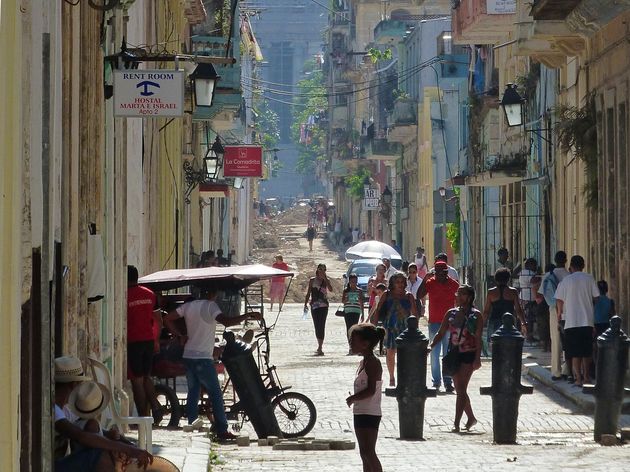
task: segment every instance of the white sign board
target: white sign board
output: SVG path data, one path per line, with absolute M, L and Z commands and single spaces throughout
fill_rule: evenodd
M 162 70 L 127 70 L 114 72 L 114 116 L 135 117 L 176 117 L 184 115 L 184 71 Z
M 487 0 L 487 14 L 512 14 L 516 13 L 516 0 Z
M 364 187 L 364 191 L 363 208 L 365 210 L 378 210 L 380 206 L 380 198 L 379 189 L 375 188 Z

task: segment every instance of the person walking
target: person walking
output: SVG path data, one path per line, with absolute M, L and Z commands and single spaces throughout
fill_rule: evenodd
M 576 386 L 581 386 L 585 383 L 590 383 L 590 371 L 593 349 L 594 307 L 600 295 L 599 289 L 592 275 L 584 272 L 585 262 L 583 257 L 575 254 L 571 259 L 569 268 L 570 274 L 561 281 L 555 293 L 556 305 L 559 319 L 564 313 L 565 324 L 564 332 L 567 355 L 571 357 L 573 375 Z
M 237 438 L 228 431 L 228 424 L 225 412 L 222 392 L 215 367 L 213 355 L 217 322 L 227 327 L 238 325 L 247 320 L 262 320 L 262 314 L 258 312 L 251 312 L 238 316 L 225 316 L 216 302 L 217 287 L 208 287 L 204 293 L 205 299 L 193 300 L 186 303 L 171 311 L 165 316 L 164 321 L 171 333 L 178 338 L 184 347 L 183 354 L 183 360 L 186 367 L 188 390 L 186 407 L 188 424 L 196 424 L 198 417 L 200 392 L 201 386 L 205 387 L 211 402 L 216 432 L 218 440 L 229 440 Z M 184 318 L 186 329 L 186 334 L 182 333 L 175 322 L 180 318 Z
M 600 295 L 595 306 L 594 321 L 594 325 L 597 337 L 601 335 L 610 327 L 610 318 L 616 315 L 616 313 L 614 300 L 608 297 L 608 284 L 605 280 L 601 280 L 596 283 L 599 289 Z
M 348 278 L 348 283 L 343 292 L 342 299 L 346 329 L 346 333 L 348 337 L 348 343 L 350 340 L 349 333 L 351 328 L 358 323 L 364 321 L 364 300 L 363 291 L 357 286 L 358 278 L 357 273 L 352 273 Z M 349 348 L 349 354 L 352 354 L 352 350 Z
M 524 269 L 520 271 L 519 277 L 520 299 L 527 323 L 527 341 L 531 343 L 537 342 L 538 340 L 534 335 L 536 328 L 535 324 L 536 318 L 534 285 L 532 279 L 536 276 L 537 262 L 535 258 L 526 258 L 524 265 Z
M 391 265 L 391 260 L 387 257 L 383 257 L 382 260 L 383 265 L 384 263 L 385 269 L 385 278 L 388 282 L 392 276 L 393 275 L 400 272 L 397 269 Z
M 559 284 L 569 273 L 565 267 L 567 260 L 566 252 L 562 251 L 557 251 L 554 257 L 554 261 L 555 267 L 544 276 L 539 290 L 549 307 L 549 332 L 551 340 L 551 368 L 552 380 L 559 380 L 570 373 L 570 369 L 567 364 L 564 373 L 562 368 L 563 336 L 561 329 L 562 319 L 558 316 L 556 304 L 555 293 Z M 570 360 L 566 361 L 570 366 Z
M 134 265 L 128 265 L 127 319 L 127 366 L 128 376 L 132 386 L 134 401 L 139 416 L 149 416 L 152 411 L 155 423 L 159 424 L 163 416 L 162 410 L 156 396 L 151 374 L 154 353 L 159 351 L 159 337 L 162 327 L 162 319 L 161 312 L 157 304 L 157 298 L 153 291 L 146 287 L 138 285 L 138 270 Z
M 483 324 L 487 326 L 487 341 L 490 342 L 492 334 L 500 328 L 502 324 L 502 318 L 505 313 L 513 314 L 521 323 L 521 331 L 525 334 L 528 328 L 519 298 L 519 291 L 515 288 L 508 285 L 511 279 L 511 273 L 509 269 L 505 268 L 500 268 L 495 272 L 494 279 L 496 286 L 488 290 L 486 296 L 486 300 L 483 311 Z
M 309 252 L 312 252 L 313 248 L 313 240 L 315 239 L 316 235 L 316 230 L 313 224 L 309 224 L 306 232 L 306 236 L 308 241 L 309 247 Z
M 274 301 L 278 306 L 281 304 L 284 298 L 286 290 L 286 277 L 272 277 L 270 287 L 270 310 L 273 310 Z M 271 267 L 284 271 L 288 271 L 289 269 L 288 265 L 283 261 L 283 257 L 280 253 L 275 256 L 275 260 Z
M 447 264 L 448 274 L 449 277 L 459 283 L 459 275 L 456 269 L 448 264 L 448 257 L 446 253 L 439 253 L 435 258 L 435 262 L 443 262 Z
M 314 325 L 316 338 L 318 345 L 315 355 L 322 356 L 324 355 L 322 348 L 324 342 L 326 321 L 329 306 L 328 293 L 333 291 L 332 285 L 326 275 L 326 268 L 325 264 L 318 264 L 316 271 L 315 277 L 311 277 L 309 281 L 304 304 L 305 311 L 310 300 L 311 313 Z
M 386 360 L 389 376 L 389 386 L 395 386 L 395 373 L 396 345 L 395 340 L 407 327 L 406 322 L 407 318 L 411 315 L 417 316 L 414 296 L 406 291 L 407 280 L 403 273 L 398 272 L 391 277 L 388 290 L 381 296 L 377 307 L 369 321 L 376 325 L 381 320 L 386 331 L 386 336 L 384 345 L 386 349 Z
M 380 284 L 385 284 L 387 287 L 388 281 L 385 276 L 386 270 L 387 270 L 385 265 L 381 263 L 375 267 L 375 274 L 368 281 L 367 287 L 368 295 L 368 307 L 370 311 L 373 309 L 378 302 L 375 302 L 376 292 L 376 287 Z
M 417 268 L 418 277 L 423 280 L 429 270 L 428 268 L 427 259 L 425 253 L 425 249 L 419 246 L 416 250 L 416 253 L 414 257 Z
M 340 246 L 342 242 L 342 221 L 341 217 L 338 217 L 335 222 L 334 229 L 333 241 L 336 247 Z
M 448 275 L 448 266 L 446 262 L 442 261 L 437 261 L 434 266 L 434 273 L 427 275 L 421 284 L 416 294 L 416 299 L 421 300 L 428 295 L 429 317 L 428 322 L 429 336 L 434 337 L 438 332 L 442 323 L 446 313 L 455 306 L 455 295 L 460 285 Z M 448 347 L 448 339 L 444 338 L 442 343 L 436 346 L 438 347 L 431 350 L 431 368 L 433 387 L 439 390 L 443 380 L 446 391 L 450 393 L 454 391 L 451 377 L 444 375 L 442 377 L 440 355 L 445 355 Z
M 407 269 L 407 286 L 406 290 L 413 295 L 416 302 L 416 310 L 420 317 L 424 315 L 424 307 L 421 299 L 415 299 L 419 287 L 423 279 L 418 276 L 418 271 L 417 267 L 415 263 L 410 263 Z
M 374 349 L 379 340 L 383 340 L 384 330 L 369 324 L 357 324 L 350 329 L 350 345 L 352 353 L 357 354 L 363 357 L 359 365 L 354 382 L 354 393 L 346 398 L 347 407 L 353 407 L 354 425 L 355 432 L 363 465 L 363 471 L 376 472 L 382 472 L 382 467 L 375 450 L 382 413 L 381 407 L 382 389 L 382 364 L 374 354 Z
M 461 419 L 464 411 L 468 417 L 465 426 L 465 430 L 469 430 L 478 422 L 473 412 L 467 389 L 470 379 L 474 370 L 478 370 L 481 366 L 480 356 L 482 344 L 481 340 L 483 325 L 480 312 L 473 306 L 475 295 L 474 289 L 467 285 L 462 285 L 456 290 L 457 307 L 448 311 L 430 345 L 430 349 L 440 345 L 443 338 L 447 336 L 450 345 L 459 347 L 459 366 L 453 377 L 457 397 L 453 432 L 459 432 Z

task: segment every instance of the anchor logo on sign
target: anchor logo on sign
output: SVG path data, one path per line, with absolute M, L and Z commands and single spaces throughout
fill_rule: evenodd
M 136 85 L 136 88 L 142 87 L 144 88 L 142 92 L 140 92 L 140 95 L 145 96 L 150 96 L 154 95 L 154 92 L 150 91 L 148 87 L 155 87 L 160 88 L 160 85 L 157 83 L 149 81 L 142 81 Z

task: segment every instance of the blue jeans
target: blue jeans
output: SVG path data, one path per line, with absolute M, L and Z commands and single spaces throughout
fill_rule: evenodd
M 222 395 L 222 393 L 213 359 L 194 359 L 182 358 L 186 367 L 186 374 L 188 387 L 187 402 L 186 408 L 189 425 L 197 419 L 199 410 L 200 390 L 201 384 L 207 390 L 211 403 L 216 430 L 219 434 L 227 432 L 228 426 Z
M 449 332 L 447 332 L 440 342 L 432 349 L 430 354 L 431 360 L 431 370 L 433 386 L 438 388 L 441 384 L 442 377 L 441 372 L 441 359 L 440 355 L 443 355 L 447 353 L 449 342 Z M 429 323 L 429 337 L 432 339 L 438 333 L 441 323 Z M 444 376 L 443 378 L 445 386 L 452 386 L 452 377 Z

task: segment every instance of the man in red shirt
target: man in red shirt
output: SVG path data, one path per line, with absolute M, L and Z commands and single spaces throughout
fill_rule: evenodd
M 439 329 L 446 312 L 455 306 L 455 294 L 459 287 L 458 282 L 448 276 L 448 266 L 446 262 L 441 261 L 437 261 L 434 266 L 434 271 L 426 275 L 417 292 L 416 299 L 421 299 L 428 295 L 429 307 L 429 317 L 428 321 L 429 335 L 431 339 L 436 335 Z M 449 339 L 445 336 L 441 342 L 437 344 L 431 351 L 431 368 L 433 385 L 436 389 L 440 388 L 442 382 L 440 354 L 445 354 L 448 349 L 448 343 Z M 454 391 L 451 377 L 445 376 L 443 378 L 446 391 L 450 393 Z
M 162 318 L 156 302 L 156 296 L 149 288 L 138 285 L 138 269 L 134 266 L 128 266 L 128 293 L 127 316 L 128 368 L 128 376 L 131 381 L 134 399 L 139 416 L 149 416 L 151 405 L 156 423 L 160 422 L 162 413 L 154 391 L 154 386 L 150 375 L 155 347 L 158 340 L 162 325 Z

